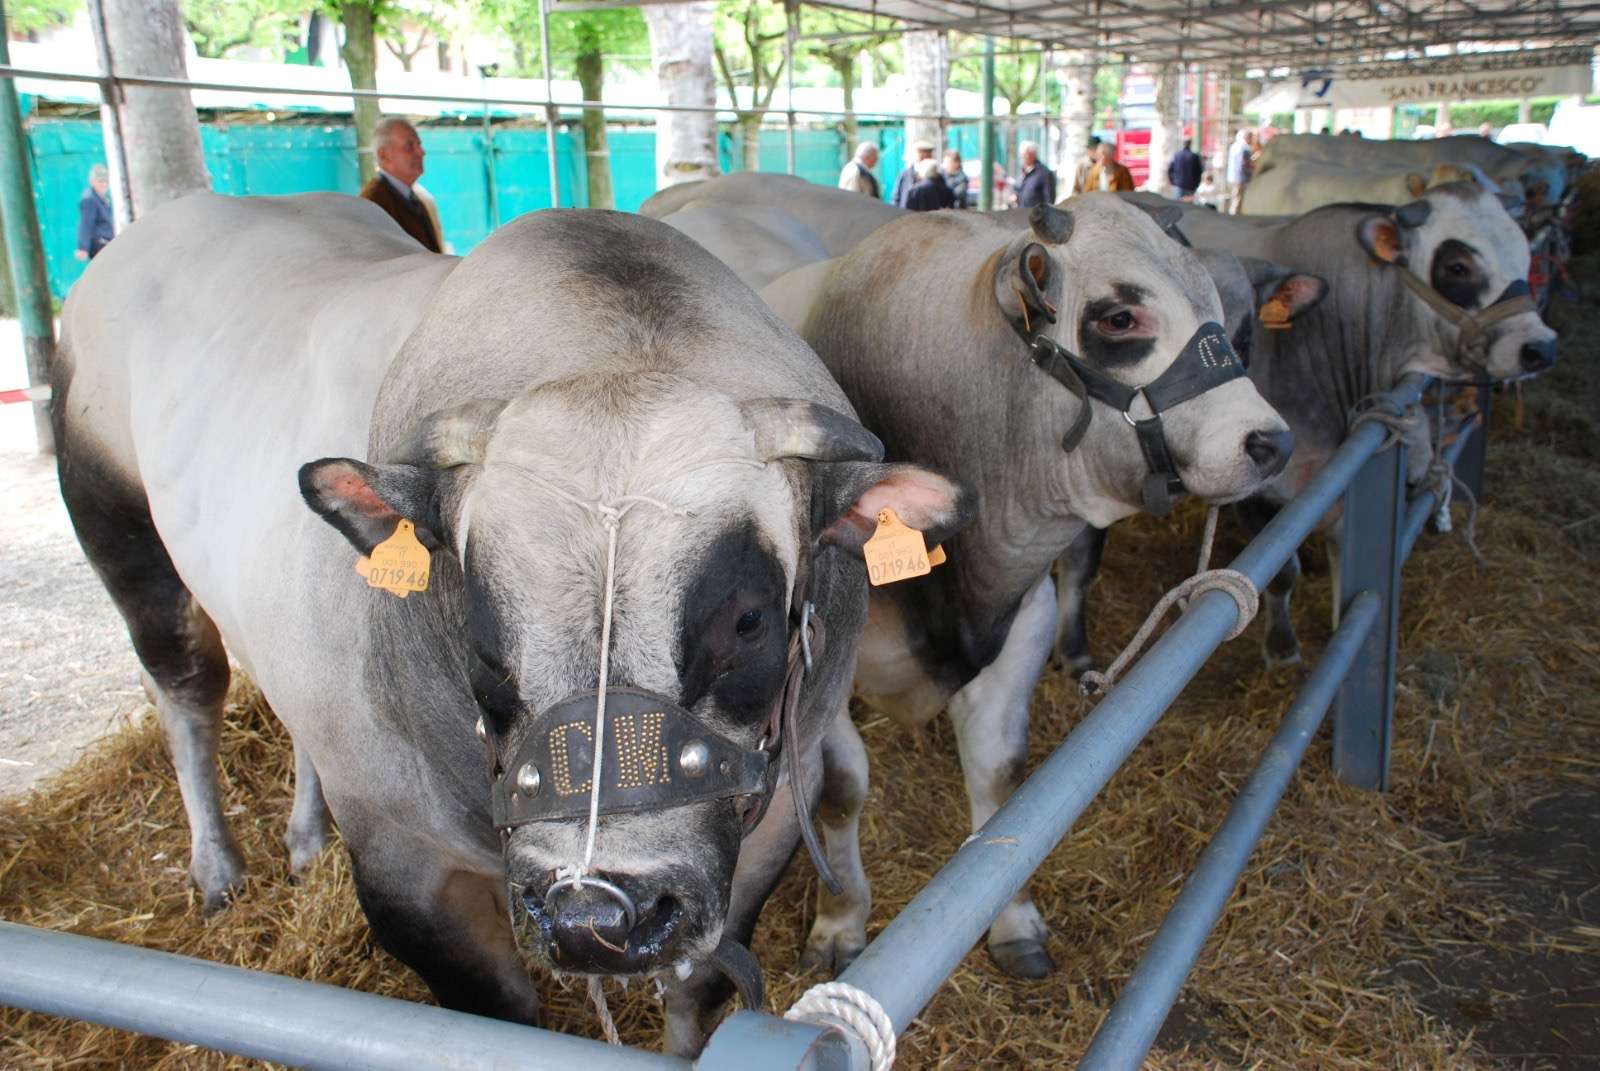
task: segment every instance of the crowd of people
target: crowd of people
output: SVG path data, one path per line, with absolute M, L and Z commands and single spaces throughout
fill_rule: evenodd
M 1060 195 L 1097 191 L 1122 192 L 1137 188 L 1129 168 L 1118 160 L 1117 144 L 1093 135 L 1072 174 L 1070 189 L 1060 193 L 1056 174 L 1041 163 L 1038 143 L 1023 140 L 1018 149 L 1020 170 L 1013 179 L 997 164 L 993 169 L 997 207 L 1025 207 L 1054 203 Z M 1254 130 L 1240 130 L 1225 157 L 1226 205 L 1215 175 L 1187 138 L 1168 163 L 1166 173 L 1168 192 L 1180 201 L 1205 203 L 1236 213 L 1259 156 L 1260 143 Z M 977 201 L 976 183 L 965 172 L 959 150 L 947 148 L 940 160 L 935 160 L 936 145 L 923 139 L 911 145 L 914 158 L 898 175 L 888 200 L 895 205 L 915 211 L 974 207 Z M 841 172 L 838 187 L 880 199 L 883 191 L 874 171 L 880 161 L 880 148 L 873 142 L 861 142 Z

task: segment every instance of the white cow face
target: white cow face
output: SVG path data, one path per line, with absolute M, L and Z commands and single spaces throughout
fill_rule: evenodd
M 1481 314 L 1528 280 L 1531 259 L 1528 241 L 1506 208 L 1507 199 L 1467 183 L 1454 183 L 1429 190 L 1426 196 L 1385 215 L 1370 216 L 1360 224 L 1359 238 L 1364 246 L 1376 259 L 1410 271 L 1449 304 L 1469 315 Z M 1554 364 L 1557 335 L 1532 308 L 1485 325 L 1482 343 L 1464 346 L 1461 326 L 1413 293 L 1407 295 L 1421 330 L 1414 333 L 1416 344 L 1407 357 L 1404 371 L 1419 371 L 1451 379 L 1508 379 L 1538 372 Z
M 1040 308 L 1053 310 L 1055 321 L 1047 333 L 1059 345 L 1092 368 L 1129 387 L 1142 388 L 1161 378 L 1206 324 L 1224 324 L 1224 312 L 1210 274 L 1193 251 L 1176 242 L 1148 212 L 1109 194 L 1084 194 L 1033 218 L 1033 231 L 1006 250 L 997 276 L 996 297 L 1011 320 L 1036 317 Z M 1175 405 L 1161 414 L 1166 442 L 1186 490 L 1216 503 L 1246 497 L 1282 468 L 1294 443 L 1286 424 L 1243 375 Z M 1116 490 L 1117 502 L 1088 507 L 1089 520 L 1101 525 L 1136 510 L 1142 502 L 1141 485 L 1149 473 L 1131 419 L 1096 401 L 1089 433 L 1079 450 L 1091 451 Z M 1141 393 L 1126 416 L 1135 420 L 1153 415 Z
M 742 762 L 761 762 L 789 670 L 797 578 L 858 552 L 873 524 L 861 514 L 885 506 L 936 534 L 954 531 L 958 494 L 953 484 L 922 469 L 874 464 L 882 446 L 853 420 L 809 402 L 775 399 L 740 403 L 664 372 L 588 377 L 545 386 L 510 402 L 461 407 L 430 418 L 414 437 L 425 464 L 373 466 L 338 458 L 307 465 L 301 480 L 309 503 L 361 547 L 385 537 L 402 514 L 460 570 L 436 569 L 444 590 L 410 598 L 434 598 L 457 647 L 446 660 L 459 675 L 424 692 L 456 696 L 443 730 L 468 743 L 482 775 L 485 820 L 493 787 L 504 840 L 505 877 L 518 936 L 526 951 L 564 971 L 608 974 L 650 973 L 706 959 L 721 938 L 742 841 L 763 794 L 748 783 L 734 793 Z M 604 749 L 595 710 L 610 589 L 605 674 L 609 695 Z M 827 650 L 848 660 L 856 637 L 842 624 Z M 601 755 L 599 816 L 592 830 L 588 815 L 597 754 Z M 762 787 L 778 777 L 776 754 Z

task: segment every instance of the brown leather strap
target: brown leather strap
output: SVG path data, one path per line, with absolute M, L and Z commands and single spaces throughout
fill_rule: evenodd
M 789 780 L 792 801 L 803 841 L 821 880 L 834 896 L 842 894 L 844 886 L 832 870 L 815 829 L 805 793 L 803 759 L 796 723 L 801 689 L 799 685 L 804 676 L 805 659 L 800 659 L 798 679 L 791 670 L 792 687 L 787 687 L 782 702 L 784 732 L 789 738 L 782 760 Z M 823 627 L 819 619 L 812 613 L 797 632 L 810 629 L 809 645 L 813 661 L 820 653 L 824 639 Z

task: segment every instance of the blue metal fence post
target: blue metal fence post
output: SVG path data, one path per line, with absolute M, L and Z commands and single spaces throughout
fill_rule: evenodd
M 1360 787 L 1387 791 L 1389 784 L 1389 761 L 1396 674 L 1401 557 L 1400 540 L 1406 509 L 1406 446 L 1399 442 L 1369 458 L 1350 483 L 1344 498 L 1342 547 L 1335 595 L 1341 608 L 1348 607 L 1356 594 L 1369 589 L 1383 601 L 1376 622 L 1368 633 L 1337 697 L 1333 727 L 1333 769 L 1339 780 Z
M 1475 388 L 1477 407 L 1481 414 L 1482 423 L 1464 448 L 1455 468 L 1456 475 L 1471 492 L 1475 500 L 1481 500 L 1483 493 L 1483 484 L 1492 394 L 1491 388 L 1487 385 L 1480 385 Z

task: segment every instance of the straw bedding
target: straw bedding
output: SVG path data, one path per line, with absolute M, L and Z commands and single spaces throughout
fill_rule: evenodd
M 1310 750 L 1149 1061 L 1154 1068 L 1483 1068 L 1500 1066 L 1471 1031 L 1429 1015 L 1415 981 L 1452 948 L 1524 946 L 1591 965 L 1600 951 L 1600 929 L 1537 933 L 1468 849 L 1471 838 L 1508 830 L 1536 799 L 1600 785 L 1600 643 L 1594 594 L 1600 587 L 1600 369 L 1600 310 L 1593 304 L 1558 309 L 1563 365 L 1527 389 L 1525 427 L 1497 426 L 1477 538 L 1488 565 L 1480 571 L 1454 537 L 1424 536 L 1405 573 L 1392 792 L 1384 796 L 1343 787 L 1329 775 L 1326 729 Z M 360 916 L 342 849 L 332 848 L 294 885 L 279 841 L 292 799 L 289 741 L 248 681 L 237 684 L 230 707 L 221 763 L 226 803 L 252 875 L 233 907 L 207 921 L 185 879 L 188 839 L 176 786 L 152 715 L 137 718 L 34 796 L 0 804 L 0 917 L 413 999 L 428 999 L 418 980 L 375 946 Z M 901 1068 L 1042 1068 L 1068 1065 L 1083 1049 L 1279 721 L 1306 668 L 1263 669 L 1259 621 L 1243 639 L 1223 647 L 1038 873 L 1032 891 L 1050 926 L 1058 973 L 1046 983 L 1017 983 L 997 973 L 980 946 L 901 1040 Z M 911 733 L 858 704 L 856 715 L 871 753 L 873 786 L 861 837 L 875 898 L 872 933 L 894 915 L 968 835 L 966 802 L 951 733 L 941 721 Z M 1190 568 L 1201 514 L 1192 506 L 1165 520 L 1141 519 L 1113 533 L 1090 623 L 1097 655 L 1107 661 L 1162 592 Z M 47 1017 L 0 1010 L 0 1068 L 243 1068 L 255 1062 Z M 768 971 L 770 1004 L 783 1008 L 817 978 L 797 972 L 798 953 L 815 907 L 816 881 L 803 857 L 793 865 L 763 914 L 754 948 Z M 1091 709 L 1070 680 L 1052 671 L 1032 703 L 1035 762 Z M 1315 539 L 1296 607 L 1304 647 L 1313 658 L 1328 635 L 1329 584 Z M 647 988 L 610 986 L 611 1005 L 625 1042 L 654 1047 L 662 1017 Z M 553 1028 L 599 1036 L 578 984 L 541 980 Z M 1221 551 L 1240 545 L 1225 524 Z

